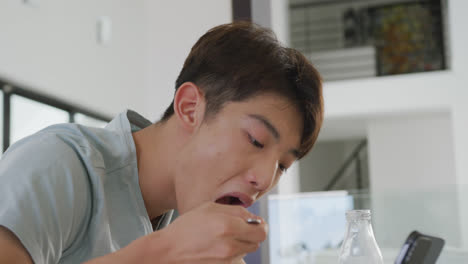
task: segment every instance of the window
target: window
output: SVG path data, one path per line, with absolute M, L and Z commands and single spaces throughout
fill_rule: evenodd
M 11 131 L 10 144 L 11 144 L 44 128 L 51 125 L 59 123 L 67 123 L 69 120 L 69 115 L 66 111 L 17 95 L 11 95 Z
M 84 108 L 79 107 L 49 96 L 20 87 L 16 85 L 0 79 L 0 145 L 4 151 L 12 144 L 17 141 L 36 132 L 54 124 L 74 122 L 88 126 L 97 127 L 103 127 L 111 120 L 105 115 L 94 112 Z

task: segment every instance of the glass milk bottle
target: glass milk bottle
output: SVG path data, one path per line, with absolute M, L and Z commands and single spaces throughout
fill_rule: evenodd
M 346 213 L 347 224 L 346 231 L 339 257 L 339 264 L 383 264 L 383 259 L 379 248 L 375 239 L 371 223 L 371 215 L 370 210 L 351 210 Z

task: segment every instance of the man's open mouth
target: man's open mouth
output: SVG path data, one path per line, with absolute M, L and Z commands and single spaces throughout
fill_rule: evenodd
M 220 198 L 215 201 L 216 203 L 228 205 L 241 205 L 243 206 L 244 204 L 238 197 L 232 196 L 227 195 Z
M 215 200 L 216 203 L 228 205 L 238 205 L 242 206 L 246 208 L 251 206 L 254 201 L 251 197 L 247 195 L 240 192 L 231 192 L 233 193 L 228 193 Z

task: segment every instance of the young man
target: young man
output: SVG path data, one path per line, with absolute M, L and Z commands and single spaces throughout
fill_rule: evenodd
M 193 47 L 176 82 L 176 92 L 172 103 L 159 122 L 152 124 L 135 112 L 127 111 L 119 115 L 104 129 L 91 128 L 73 124 L 63 124 L 50 127 L 16 143 L 4 155 L 0 163 L 0 263 L 126 263 L 241 263 L 244 255 L 255 250 L 266 237 L 266 222 L 245 209 L 276 185 L 281 176 L 293 162 L 304 156 L 313 147 L 323 120 L 323 103 L 320 77 L 312 65 L 298 51 L 281 46 L 270 31 L 246 22 L 240 22 L 219 26 L 208 31 Z M 173 209 L 177 209 L 181 216 L 166 227 Z M 262 220 L 260 224 L 247 224 L 249 218 Z

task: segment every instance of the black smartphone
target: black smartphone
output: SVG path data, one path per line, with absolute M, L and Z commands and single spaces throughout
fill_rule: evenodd
M 445 242 L 442 238 L 431 236 L 426 235 L 416 231 L 412 231 L 406 240 L 394 264 L 435 264 L 437 259 L 441 252 Z

